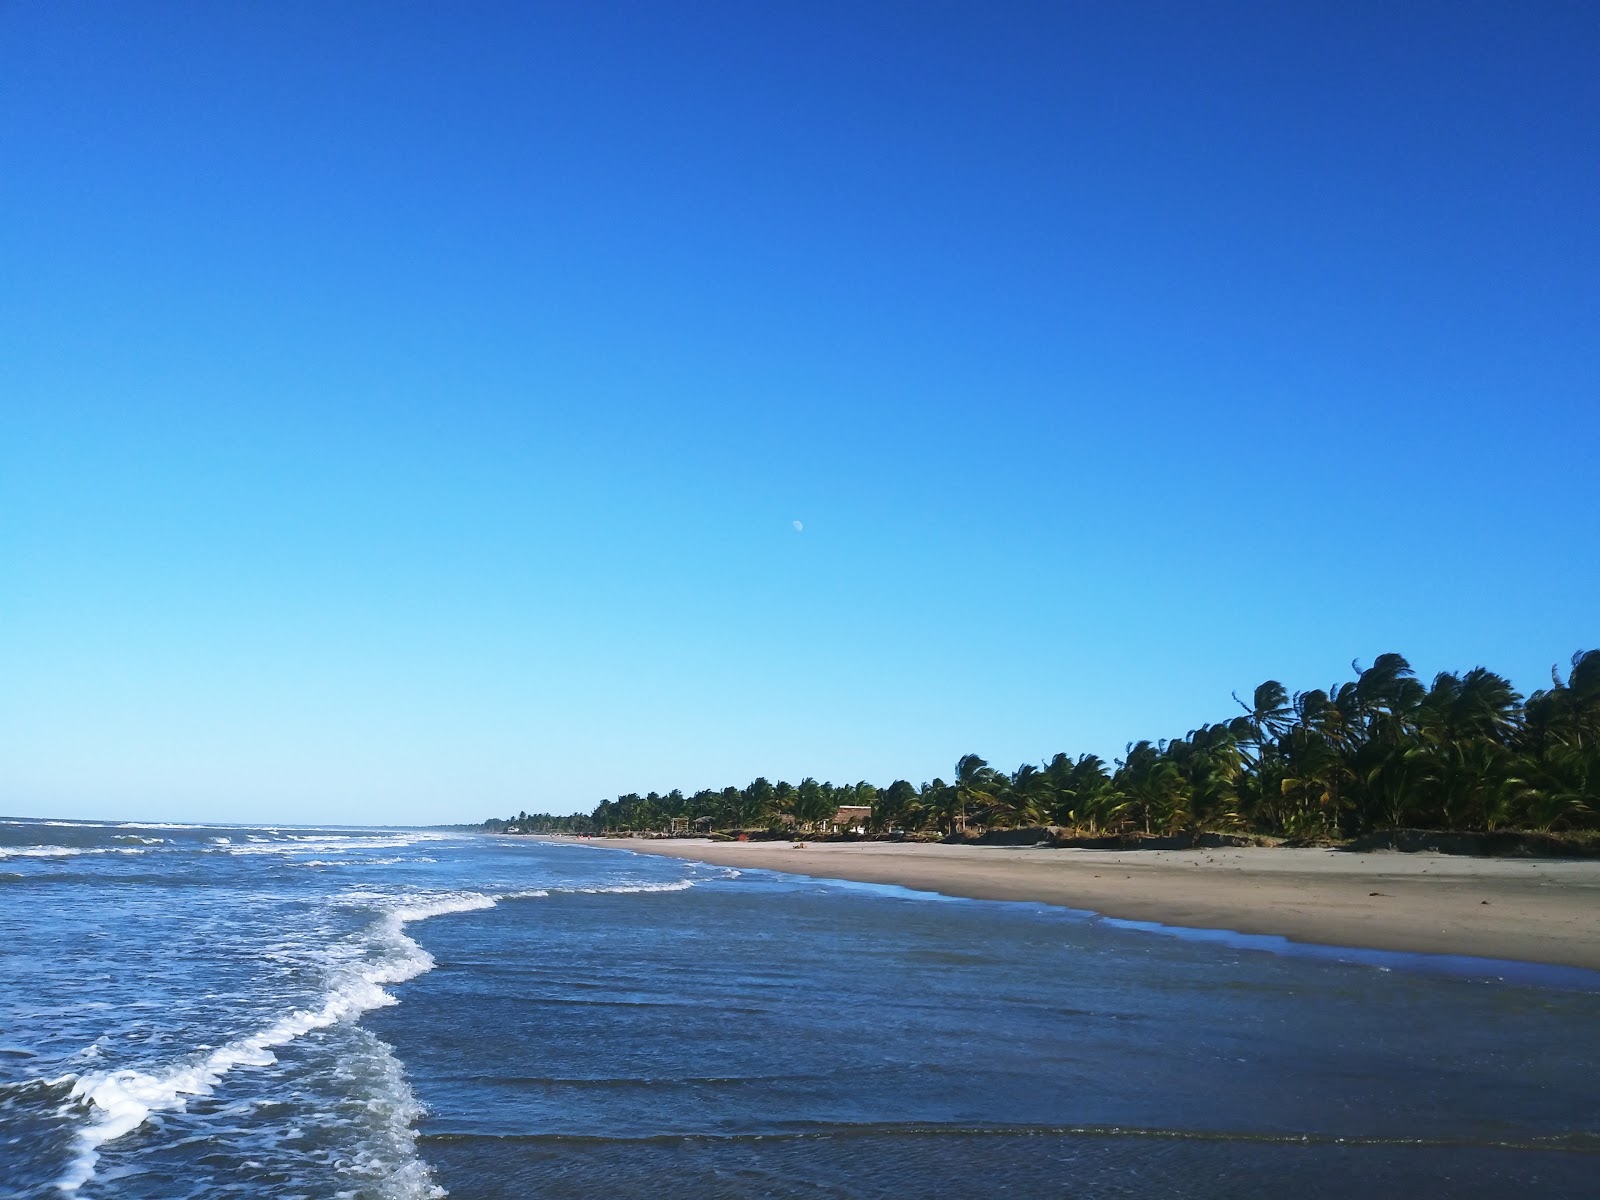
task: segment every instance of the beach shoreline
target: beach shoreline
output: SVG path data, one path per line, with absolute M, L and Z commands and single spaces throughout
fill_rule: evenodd
M 885 884 L 973 899 L 1037 902 L 1165 925 L 1281 936 L 1299 942 L 1426 954 L 1465 955 L 1600 970 L 1600 861 L 1499 859 L 1385 851 L 1360 854 L 1320 849 L 1242 848 L 1130 851 L 877 842 L 827 843 L 713 841 L 708 839 L 562 838 L 555 839 L 740 868 L 758 868 L 816 877 Z

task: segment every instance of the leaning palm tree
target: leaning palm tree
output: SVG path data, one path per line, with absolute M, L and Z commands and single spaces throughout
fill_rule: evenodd
M 1146 834 L 1155 832 L 1158 826 L 1163 833 L 1192 823 L 1190 784 L 1176 762 L 1166 756 L 1167 744 L 1142 740 L 1127 747 L 1127 758 L 1120 762 L 1112 783 L 1126 800 L 1127 808 L 1142 825 Z
M 1475 668 L 1460 676 L 1445 671 L 1438 674 L 1417 709 L 1417 741 L 1407 755 L 1419 765 L 1417 780 L 1427 801 L 1424 812 L 1446 829 L 1474 824 L 1474 810 L 1481 814 L 1482 766 L 1488 760 L 1479 753 L 1480 742 L 1504 748 L 1515 741 L 1521 729 L 1521 698 L 1506 679 L 1482 668 Z
M 1241 738 L 1250 736 L 1248 722 L 1242 717 L 1235 722 L 1202 726 L 1168 747 L 1168 757 L 1176 761 L 1188 779 L 1192 794 L 1190 813 L 1196 832 L 1202 827 L 1236 826 L 1240 819 L 1240 784 L 1248 759 L 1241 745 Z M 1182 754 L 1176 752 L 1179 745 L 1186 748 Z
M 914 786 L 904 779 L 893 781 L 889 787 L 878 792 L 871 802 L 870 826 L 874 832 L 884 832 L 894 827 L 908 825 L 917 799 L 917 792 Z
M 1000 818 L 1014 826 L 1035 825 L 1047 818 L 1053 796 L 1049 778 L 1045 770 L 1030 763 L 1024 763 L 1007 779 L 996 779 L 999 785 L 993 796 L 993 807 Z
M 1406 756 L 1416 743 L 1420 706 L 1427 692 L 1404 657 L 1393 652 L 1381 654 L 1368 669 L 1352 663 L 1358 679 L 1339 688 L 1335 697 L 1344 725 L 1341 749 L 1348 775 L 1348 808 L 1352 833 L 1382 827 L 1403 827 L 1418 804 L 1416 761 Z
M 1257 687 L 1253 694 L 1251 703 L 1247 705 L 1234 693 L 1233 698 L 1247 714 L 1254 732 L 1253 741 L 1259 746 L 1264 746 L 1274 738 L 1283 734 L 1294 721 L 1295 713 L 1284 685 L 1277 680 L 1268 680 Z
M 954 807 L 948 832 L 952 835 L 965 827 L 967 810 L 974 806 L 988 802 L 996 788 L 997 780 L 996 772 L 977 754 L 965 754 L 956 763 L 953 783 L 954 795 Z
M 918 795 L 918 807 L 925 822 L 932 820 L 942 829 L 953 832 L 955 828 L 960 809 L 957 789 L 939 778 L 921 785 Z
M 1600 744 L 1592 743 L 1586 745 L 1563 745 L 1529 764 L 1538 774 L 1538 786 L 1524 800 L 1525 815 L 1530 828 L 1546 831 L 1564 826 L 1600 811 Z
M 1600 740 L 1600 650 L 1579 651 L 1572 656 L 1569 677 L 1565 686 L 1569 700 L 1568 707 L 1573 727 L 1584 744 L 1592 746 Z
M 1048 769 L 1054 790 L 1054 805 L 1052 816 L 1060 823 L 1077 827 L 1087 826 L 1091 833 L 1119 819 L 1125 807 L 1124 799 L 1112 785 L 1105 763 L 1097 755 L 1083 754 L 1075 761 L 1067 760 L 1065 755 L 1058 755 Z

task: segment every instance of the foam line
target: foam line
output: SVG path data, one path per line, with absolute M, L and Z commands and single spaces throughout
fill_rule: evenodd
M 381 915 L 370 929 L 370 937 L 387 951 L 380 962 L 338 972 L 321 1008 L 298 1009 L 258 1031 L 226 1043 L 199 1060 L 154 1072 L 126 1069 L 81 1075 L 72 1086 L 71 1098 L 97 1112 L 94 1119 L 78 1132 L 75 1157 L 56 1186 L 61 1192 L 72 1193 L 93 1177 L 101 1146 L 138 1128 L 155 1112 L 184 1110 L 190 1097 L 210 1095 L 225 1075 L 236 1066 L 265 1066 L 277 1061 L 272 1051 L 316 1029 L 360 1016 L 364 1012 L 397 1002 L 383 985 L 403 982 L 431 970 L 436 961 L 404 931 L 408 923 L 440 915 L 494 907 L 495 898 L 477 893 L 462 893 L 392 909 Z
M 647 883 L 586 887 L 555 888 L 550 890 L 564 893 L 593 894 L 627 894 L 676 892 L 686 890 L 694 886 L 695 882 L 691 880 L 681 880 L 667 883 Z
M 90 1109 L 93 1118 L 77 1133 L 74 1158 L 55 1186 L 63 1193 L 74 1193 L 94 1176 L 101 1146 L 141 1127 L 154 1113 L 185 1110 L 190 1097 L 210 1096 L 226 1074 L 237 1066 L 267 1066 L 277 1061 L 273 1051 L 314 1030 L 357 1018 L 368 1011 L 398 1002 L 384 986 L 404 982 L 432 970 L 436 960 L 404 931 L 407 924 L 443 915 L 493 908 L 500 900 L 543 898 L 554 892 L 593 894 L 630 894 L 676 892 L 695 886 L 692 879 L 663 883 L 625 883 L 606 886 L 540 889 L 488 895 L 474 892 L 455 893 L 388 908 L 367 929 L 369 940 L 384 952 L 378 962 L 336 971 L 321 1007 L 296 1010 L 261 1029 L 222 1045 L 202 1058 L 152 1072 L 129 1068 L 79 1075 L 72 1084 L 71 1100 Z

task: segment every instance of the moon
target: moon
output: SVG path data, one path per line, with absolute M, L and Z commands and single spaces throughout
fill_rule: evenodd
M 804 523 L 800 520 L 796 519 L 791 522 L 793 528 L 796 533 L 801 533 L 804 529 Z

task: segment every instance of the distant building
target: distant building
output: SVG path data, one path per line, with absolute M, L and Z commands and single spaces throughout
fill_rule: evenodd
M 831 823 L 836 829 L 849 832 L 864 833 L 870 821 L 871 815 L 871 805 L 844 805 L 838 809 Z
M 711 834 L 714 822 L 712 816 L 702 816 L 697 818 L 677 817 L 670 818 L 663 832 L 670 837 L 676 837 L 696 835 L 705 836 Z

